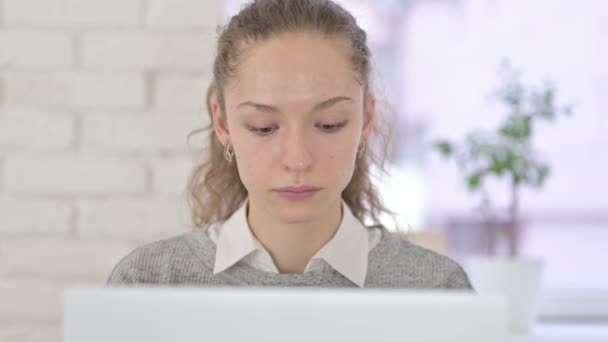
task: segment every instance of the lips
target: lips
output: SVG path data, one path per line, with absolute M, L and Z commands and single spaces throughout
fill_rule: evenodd
M 310 186 L 288 186 L 290 187 L 285 187 L 275 190 L 279 196 L 285 199 L 292 201 L 299 201 L 308 199 L 314 196 L 321 188 Z
M 320 188 L 312 186 L 302 185 L 304 186 L 294 186 L 284 187 L 276 190 L 276 191 L 283 192 L 302 193 L 302 192 L 313 191 L 319 190 Z

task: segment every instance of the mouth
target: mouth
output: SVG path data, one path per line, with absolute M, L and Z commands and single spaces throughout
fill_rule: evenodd
M 274 191 L 283 192 L 289 192 L 298 193 L 310 191 L 316 191 L 321 189 L 318 187 L 311 186 L 305 185 L 301 185 L 303 186 L 290 186 L 277 189 Z
M 307 199 L 312 197 L 322 189 L 318 187 L 308 186 L 290 186 L 274 190 L 280 197 L 290 200 L 300 200 Z

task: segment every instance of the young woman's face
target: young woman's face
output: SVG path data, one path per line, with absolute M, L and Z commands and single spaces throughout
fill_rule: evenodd
M 214 104 L 214 125 L 219 138 L 233 147 L 240 177 L 247 190 L 250 202 L 286 224 L 313 220 L 341 201 L 341 194 L 352 178 L 359 144 L 367 138 L 372 126 L 375 100 L 370 95 L 364 105 L 364 90 L 348 57 L 348 49 L 345 43 L 310 33 L 287 33 L 250 46 L 241 57 L 236 74 L 224 88 L 227 121 L 222 119 L 218 103 Z M 288 188 L 309 186 L 317 191 L 298 193 L 301 189 Z

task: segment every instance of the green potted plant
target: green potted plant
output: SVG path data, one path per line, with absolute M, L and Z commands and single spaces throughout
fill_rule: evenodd
M 500 291 L 505 293 L 511 305 L 511 325 L 513 331 L 526 331 L 535 317 L 537 297 L 542 269 L 542 263 L 537 260 L 531 260 L 520 257 L 519 244 L 523 220 L 520 216 L 520 191 L 522 187 L 542 188 L 550 173 L 550 166 L 539 157 L 533 146 L 533 136 L 538 124 L 542 122 L 551 122 L 561 115 L 570 115 L 571 107 L 556 104 L 556 88 L 549 82 L 539 89 L 527 86 L 520 80 L 519 73 L 505 60 L 500 70 L 501 85 L 495 94 L 506 110 L 506 118 L 496 130 L 488 132 L 470 132 L 461 143 L 455 143 L 445 140 L 435 142 L 433 146 L 443 157 L 455 160 L 469 191 L 479 195 L 479 203 L 475 213 L 482 218 L 483 225 L 490 231 L 491 240 L 488 257 L 471 259 L 469 263 L 469 274 L 474 285 L 478 291 Z M 509 191 L 509 203 L 507 208 L 498 208 L 493 204 L 492 195 L 485 185 L 490 179 L 507 181 Z M 506 237 L 507 256 L 497 257 L 496 240 L 497 236 Z

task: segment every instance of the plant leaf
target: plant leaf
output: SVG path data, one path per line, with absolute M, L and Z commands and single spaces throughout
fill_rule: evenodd
M 433 147 L 440 152 L 441 155 L 445 157 L 450 157 L 454 152 L 454 147 L 450 142 L 446 141 L 439 141 L 435 143 Z
M 467 183 L 470 191 L 475 191 L 479 189 L 481 185 L 482 179 L 486 173 L 485 170 L 480 170 L 482 171 L 478 171 L 467 177 Z

